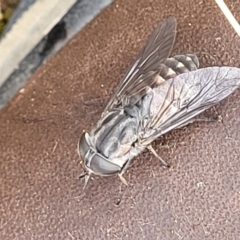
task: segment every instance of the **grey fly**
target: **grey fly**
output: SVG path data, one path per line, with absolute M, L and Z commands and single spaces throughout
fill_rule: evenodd
M 240 69 L 232 67 L 211 67 L 198 69 L 199 65 L 197 56 L 193 54 L 178 55 L 169 58 L 175 40 L 176 32 L 176 18 L 170 17 L 156 28 L 123 78 L 117 88 L 115 93 L 111 98 L 95 127 L 89 132 L 83 133 L 78 144 L 78 152 L 83 162 L 85 170 L 79 177 L 85 176 L 85 187 L 91 174 L 106 176 L 117 174 L 124 183 L 127 184 L 126 180 L 122 176 L 129 166 L 133 158 L 144 150 L 149 149 L 165 166 L 169 166 L 155 151 L 150 144 L 162 135 L 174 129 L 182 127 L 192 122 L 197 115 L 216 104 L 225 98 L 240 86 Z

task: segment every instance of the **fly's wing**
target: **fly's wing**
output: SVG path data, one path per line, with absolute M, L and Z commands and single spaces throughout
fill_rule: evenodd
M 194 117 L 200 113 L 216 104 L 228 96 L 240 86 L 240 69 L 232 67 L 209 67 L 187 73 L 181 74 L 165 82 L 161 85 L 153 89 L 154 96 L 150 108 L 150 118 L 141 142 L 147 145 L 158 137 L 173 129 L 181 127 L 185 125 Z
M 168 58 L 173 46 L 175 38 L 176 32 L 176 20 L 173 16 L 167 19 L 155 29 L 143 48 L 141 50 L 138 56 L 129 69 L 126 73 L 124 77 L 119 84 L 115 93 L 110 100 L 104 111 L 108 111 L 117 106 L 122 106 L 128 103 L 128 98 L 129 100 L 131 96 L 140 95 L 136 98 L 140 99 L 144 93 L 144 90 L 153 85 L 156 80 L 154 77 L 161 71 L 161 63 L 164 63 L 167 58 Z

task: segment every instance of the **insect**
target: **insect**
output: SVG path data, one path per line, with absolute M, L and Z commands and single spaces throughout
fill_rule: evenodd
M 211 67 L 199 69 L 199 62 L 197 56 L 193 54 L 178 55 L 173 57 L 169 57 L 175 40 L 177 23 L 175 17 L 170 17 L 156 28 L 121 81 L 102 114 L 100 119 L 90 133 L 84 131 L 78 143 L 78 152 L 84 164 L 84 171 L 79 177 L 85 177 L 85 187 L 91 174 L 103 176 L 118 175 L 124 184 L 128 185 L 123 175 L 128 168 L 133 158 L 146 149 L 150 150 L 162 163 L 165 167 L 169 166 L 156 152 L 152 147 L 151 143 L 164 134 L 174 129 L 182 127 L 196 120 L 196 116 L 205 110 L 211 107 L 232 93 L 240 84 L 240 69 L 232 67 Z

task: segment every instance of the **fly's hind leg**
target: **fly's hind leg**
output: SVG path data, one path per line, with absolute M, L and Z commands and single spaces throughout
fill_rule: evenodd
M 209 117 L 201 118 L 195 117 L 187 121 L 179 126 L 178 128 L 181 128 L 189 124 L 197 122 L 212 122 L 219 121 L 219 116 L 211 116 L 213 117 Z
M 170 168 L 170 165 L 160 157 L 157 153 L 153 148 L 151 145 L 147 147 L 149 151 L 153 153 L 156 158 L 160 160 L 164 167 L 169 168 Z

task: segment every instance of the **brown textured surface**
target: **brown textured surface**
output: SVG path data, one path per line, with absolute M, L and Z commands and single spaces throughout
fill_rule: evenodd
M 89 128 L 97 119 L 109 95 L 151 31 L 164 18 L 174 14 L 178 20 L 178 34 L 173 54 L 177 53 L 194 52 L 198 54 L 202 66 L 221 65 L 239 66 L 240 40 L 218 8 L 214 1 L 179 0 L 131 1 L 124 0 L 115 2 L 103 12 L 71 41 L 65 48 L 44 66 L 30 79 L 23 92 L 18 94 L 0 113 L 0 216 L 0 239 L 190 239 L 239 239 L 240 233 L 240 163 L 239 136 L 240 124 L 239 118 L 240 90 L 237 91 L 216 108 L 223 118 L 223 123 L 195 124 L 183 129 L 174 131 L 155 143 L 155 147 L 162 157 L 174 166 L 172 171 L 165 170 L 153 156 L 147 152 L 138 157 L 125 176 L 131 184 L 118 207 L 114 206 L 124 187 L 116 177 L 106 178 L 94 177 L 83 194 L 82 190 L 83 182 L 76 179 L 81 170 L 76 150 L 76 144 L 83 128 Z M 226 1 L 239 22 L 240 4 L 238 0 Z M 166 147 L 160 148 L 161 143 Z

